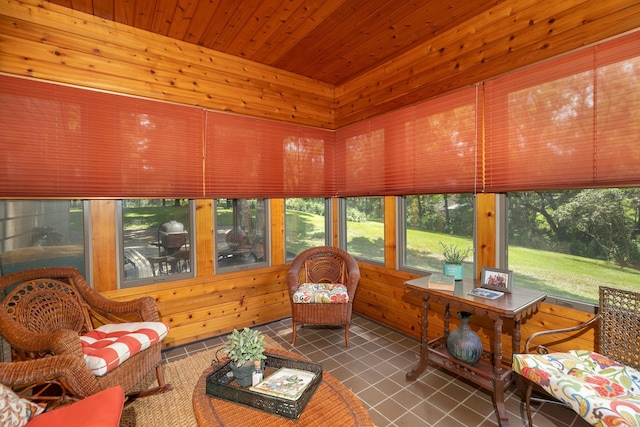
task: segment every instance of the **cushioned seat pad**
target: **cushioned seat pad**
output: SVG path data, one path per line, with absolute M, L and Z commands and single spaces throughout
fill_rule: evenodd
M 621 364 L 595 352 L 580 350 L 574 350 L 564 353 L 553 353 L 544 355 L 532 354 L 514 354 L 513 359 L 513 370 L 524 377 L 539 385 L 552 396 L 568 405 L 586 421 L 595 426 L 640 426 L 640 371 Z
M 347 303 L 349 299 L 346 286 L 341 284 L 319 283 L 304 283 L 299 286 L 297 290 L 293 295 L 293 303 Z
M 102 376 L 116 367 L 137 353 L 161 341 L 168 333 L 168 325 L 162 322 L 134 322 L 130 323 L 109 324 L 101 326 L 80 337 L 83 348 L 84 358 L 88 366 L 96 376 Z
M 34 417 L 25 427 L 55 427 L 59 426 L 90 427 L 117 427 L 119 426 L 124 404 L 124 394 L 121 386 L 115 386 L 99 392 L 75 403 L 42 414 Z

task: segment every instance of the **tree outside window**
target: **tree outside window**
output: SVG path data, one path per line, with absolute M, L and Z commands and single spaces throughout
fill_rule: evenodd
M 514 285 L 541 290 L 551 295 L 597 304 L 599 285 L 640 291 L 640 283 L 637 278 L 640 267 L 640 188 L 603 188 L 599 189 L 579 189 L 559 191 L 531 191 L 510 193 L 508 218 L 509 242 L 508 256 L 510 269 L 514 271 Z

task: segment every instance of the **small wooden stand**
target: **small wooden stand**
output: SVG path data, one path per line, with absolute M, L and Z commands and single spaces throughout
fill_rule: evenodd
M 500 426 L 509 427 L 509 422 L 504 400 L 504 391 L 514 380 L 510 359 L 507 363 L 507 367 L 503 366 L 502 349 L 502 330 L 504 319 L 514 319 L 514 328 L 512 338 L 512 352 L 520 352 L 521 326 L 525 319 L 535 314 L 546 297 L 542 292 L 525 289 L 514 289 L 512 293 L 493 300 L 472 296 L 467 293 L 474 287 L 479 286 L 479 281 L 467 280 L 458 283 L 453 292 L 432 289 L 415 280 L 404 283 L 409 290 L 422 298 L 422 314 L 421 353 L 419 363 L 405 376 L 410 380 L 415 380 L 426 368 L 429 362 L 463 377 L 492 392 L 494 405 Z M 450 311 L 466 311 L 478 316 L 486 316 L 493 321 L 494 327 L 490 346 L 491 351 L 484 354 L 480 361 L 473 365 L 469 365 L 454 358 L 449 354 L 445 346 L 449 331 Z M 430 301 L 444 306 L 444 334 L 432 340 L 428 339 L 428 318 Z

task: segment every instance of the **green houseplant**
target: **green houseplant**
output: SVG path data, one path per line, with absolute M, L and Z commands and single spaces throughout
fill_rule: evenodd
M 258 331 L 245 327 L 241 332 L 236 329 L 229 335 L 225 344 L 225 351 L 230 360 L 230 366 L 238 384 L 244 387 L 251 385 L 252 375 L 254 368 L 254 362 L 258 361 L 260 364 L 260 369 L 264 372 L 264 364 L 263 360 L 267 358 L 264 352 L 264 336 Z
M 457 244 L 451 243 L 447 245 L 440 241 L 439 243 L 443 248 L 443 253 L 444 263 L 443 272 L 445 275 L 454 276 L 455 280 L 463 280 L 463 262 L 469 255 L 472 251 L 472 248 L 460 249 Z

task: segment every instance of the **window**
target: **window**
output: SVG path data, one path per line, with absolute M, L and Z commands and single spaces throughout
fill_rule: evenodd
M 401 269 L 409 270 L 442 272 L 444 263 L 442 255 L 443 249 L 442 245 L 455 244 L 461 249 L 473 248 L 474 216 L 474 201 L 472 193 L 455 194 L 413 195 L 402 197 L 399 202 L 399 227 L 401 231 L 398 245 Z M 473 258 L 469 257 L 466 262 L 470 266 L 464 269 L 464 277 L 474 278 Z
M 143 285 L 162 281 L 183 279 L 194 276 L 192 267 L 194 256 L 190 242 L 193 242 L 192 218 L 193 212 L 192 203 L 187 199 L 128 199 L 121 202 L 122 239 L 123 261 L 121 271 L 121 286 L 128 287 Z
M 344 199 L 344 208 L 341 210 L 344 217 L 343 223 L 345 228 L 344 234 L 345 238 L 344 246 L 345 250 L 355 257 L 360 259 L 364 259 L 378 263 L 384 263 L 384 201 L 383 197 L 350 197 Z
M 217 260 L 217 273 L 226 271 L 267 266 L 269 258 L 268 227 L 269 219 L 266 199 L 215 199 L 215 246 L 214 250 Z
M 295 256 L 304 250 L 312 247 L 330 245 L 330 223 L 331 225 L 330 204 L 329 199 L 319 198 L 292 198 L 285 200 L 285 241 L 286 261 L 289 262 L 293 260 Z
M 582 189 L 558 191 L 534 191 L 510 193 L 508 197 L 508 226 L 509 246 L 508 253 L 509 267 L 514 273 L 514 285 L 541 290 L 553 296 L 591 303 L 598 303 L 598 289 L 600 285 L 639 291 L 640 287 L 637 277 L 640 266 L 640 188 L 624 188 Z
M 0 200 L 0 271 L 1 275 L 38 267 L 55 267 L 70 266 L 78 268 L 85 278 L 88 270 L 85 257 L 84 214 L 85 210 L 83 202 L 78 200 Z

